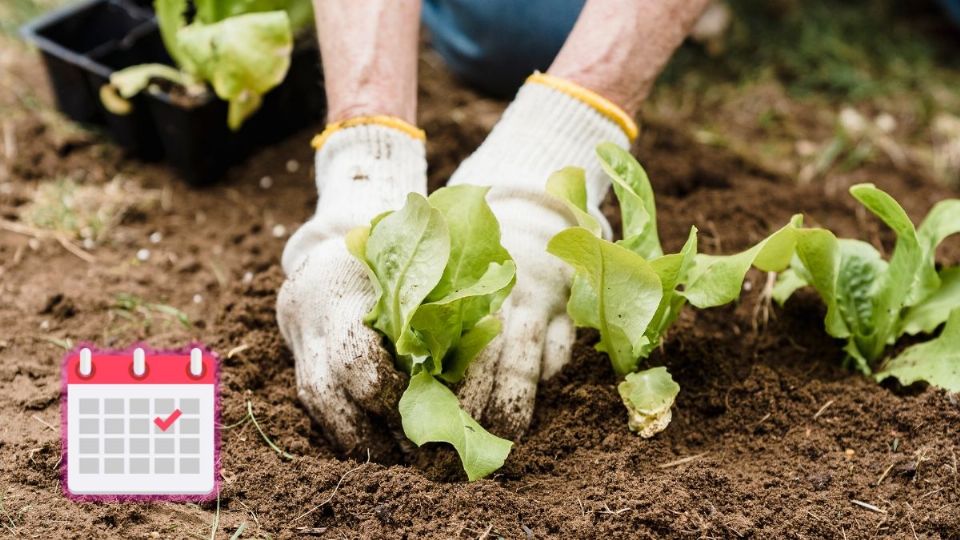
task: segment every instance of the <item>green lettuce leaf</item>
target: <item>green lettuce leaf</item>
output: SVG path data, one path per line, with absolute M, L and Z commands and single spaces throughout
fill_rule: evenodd
M 546 188 L 547 193 L 560 199 L 572 213 L 578 225 L 598 237 L 602 236 L 602 228 L 597 219 L 590 215 L 587 210 L 587 196 L 585 184 L 585 173 L 583 169 L 576 167 L 567 167 L 551 174 L 547 181 Z
M 435 192 L 428 197 L 429 204 L 440 212 L 448 227 L 450 239 L 450 256 L 440 281 L 428 296 L 428 301 L 435 301 L 448 296 L 458 290 L 471 285 L 488 272 L 488 268 L 491 263 L 502 264 L 512 259 L 501 243 L 501 235 L 499 223 L 484 199 L 490 188 L 470 185 L 447 186 Z
M 914 283 L 914 288 L 908 298 L 908 305 L 914 305 L 931 295 L 941 286 L 940 279 L 936 270 L 935 258 L 937 246 L 947 237 L 960 232 L 960 200 L 952 199 L 938 202 L 929 212 L 916 231 L 920 243 L 923 259 L 920 278 Z
M 287 13 L 291 22 L 291 26 L 295 32 L 309 25 L 313 19 L 312 5 L 310 0 L 194 0 L 197 18 L 201 23 L 210 24 L 235 16 L 243 14 L 283 10 Z
M 697 249 L 697 228 L 692 226 L 687 240 L 679 253 L 664 255 L 650 261 L 651 267 L 660 279 L 663 295 L 657 310 L 645 333 L 647 340 L 641 348 L 639 356 L 644 359 L 660 344 L 665 334 L 670 327 L 675 322 L 686 303 L 686 298 L 679 293 L 678 287 L 687 282 L 689 273 L 694 266 Z
M 798 215 L 793 218 L 790 223 L 747 250 L 733 255 L 724 256 L 697 254 L 694 267 L 690 271 L 687 284 L 681 294 L 693 305 L 699 308 L 713 307 L 725 304 L 739 298 L 745 276 L 752 265 L 764 271 L 782 271 L 789 265 L 794 254 L 796 242 L 796 229 L 801 223 L 802 217 Z
M 628 374 L 618 386 L 618 391 L 628 411 L 628 425 L 631 430 L 637 432 L 641 437 L 648 438 L 665 429 L 672 419 L 671 408 L 680 388 L 665 367 L 656 367 L 642 371 Z
M 177 38 L 182 56 L 186 61 L 184 69 L 196 76 L 210 82 L 216 94 L 229 103 L 228 114 L 228 126 L 232 129 L 237 129 L 247 117 L 259 108 L 264 94 L 282 82 L 289 67 L 293 40 L 289 17 L 285 11 L 272 11 L 239 15 L 210 24 L 195 22 L 177 31 Z
M 960 305 L 960 267 L 949 267 L 940 272 L 937 279 L 939 288 L 919 303 L 907 309 L 900 322 L 900 333 L 914 335 L 920 333 L 932 333 L 935 329 L 946 321 L 953 310 Z
M 154 7 L 161 38 L 168 53 L 178 66 L 189 72 L 194 72 L 188 58 L 183 55 L 178 37 L 178 32 L 187 25 L 186 14 L 189 0 L 154 0 Z
M 501 466 L 513 444 L 488 433 L 459 406 L 456 396 L 441 382 L 456 383 L 462 380 L 471 362 L 501 332 L 501 322 L 495 315 L 516 281 L 516 265 L 500 241 L 500 226 L 485 200 L 488 188 L 463 185 L 439 189 L 428 198 L 410 193 L 403 208 L 374 217 L 369 227 L 359 227 L 347 233 L 346 249 L 364 265 L 376 292 L 376 304 L 364 320 L 387 338 L 393 346 L 398 366 L 411 375 L 410 383 L 401 400 L 400 413 L 406 435 L 416 443 L 447 442 L 455 446 L 470 481 L 488 474 Z
M 878 382 L 890 377 L 895 377 L 904 385 L 909 385 L 915 382 L 924 381 L 952 392 L 960 392 L 960 309 L 955 309 L 949 316 L 940 336 L 930 341 L 910 347 L 898 356 L 887 362 L 874 376 Z
M 500 305 L 494 305 L 497 298 L 510 289 L 515 281 L 516 267 L 511 259 L 502 264 L 490 263 L 489 270 L 470 286 L 453 292 L 448 296 L 436 301 L 423 304 L 416 309 L 409 326 L 411 331 L 402 335 L 397 343 L 397 354 L 421 355 L 428 356 L 441 361 L 436 363 L 431 374 L 440 375 L 444 368 L 443 361 L 453 346 L 460 340 L 463 333 L 473 328 L 482 319 L 497 309 Z
M 803 263 L 792 262 L 791 267 L 786 269 L 778 274 L 777 279 L 771 294 L 772 298 L 781 308 L 796 291 L 810 285 L 809 282 L 802 276 L 801 272 L 798 272 L 796 266 Z
M 869 183 L 851 186 L 851 194 L 896 233 L 897 240 L 890 260 L 886 261 L 872 244 L 852 239 L 837 239 L 828 231 L 813 229 L 797 229 L 796 255 L 789 270 L 781 275 L 774 291 L 774 298 L 782 304 L 797 289 L 808 284 L 814 286 L 828 308 L 825 326 L 831 336 L 848 340 L 844 349 L 860 371 L 868 375 L 873 372 L 873 367 L 900 335 L 933 331 L 946 320 L 960 300 L 960 272 L 956 269 L 947 269 L 938 273 L 935 264 L 936 248 L 943 239 L 960 231 L 960 200 L 946 200 L 935 205 L 918 230 L 900 205 L 888 194 Z
M 648 260 L 661 256 L 663 253 L 658 234 L 654 196 L 647 174 L 637 160 L 627 151 L 612 143 L 601 143 L 596 150 L 601 166 L 611 179 L 613 188 L 620 204 L 623 226 L 623 239 L 620 243 Z
M 419 446 L 429 442 L 443 442 L 451 444 L 457 452 L 470 482 L 490 474 L 502 466 L 512 447 L 512 442 L 490 434 L 462 409 L 455 394 L 427 372 L 422 371 L 410 378 L 410 384 L 400 399 L 399 408 L 404 432 L 409 439 Z
M 441 213 L 432 207 L 424 197 L 410 193 L 403 209 L 384 216 L 372 229 L 366 241 L 364 259 L 374 273 L 380 294 L 371 316 L 373 327 L 385 335 L 392 343 L 397 344 L 408 329 L 416 311 L 440 280 L 450 253 L 450 241 L 447 226 Z
M 502 326 L 500 319 L 493 315 L 488 315 L 479 321 L 470 329 L 463 334 L 448 356 L 449 360 L 444 362 L 444 369 L 438 376 L 445 381 L 452 384 L 460 382 L 464 377 L 468 366 L 496 336 L 501 332 Z
M 868 361 L 873 361 L 881 356 L 885 347 L 896 339 L 901 310 L 907 305 L 912 291 L 916 290 L 916 284 L 921 278 L 921 268 L 924 258 L 917 233 L 912 222 L 903 209 L 890 195 L 880 190 L 871 184 L 859 184 L 850 188 L 851 194 L 896 233 L 897 239 L 893 253 L 883 273 L 878 276 L 879 282 L 872 294 L 873 308 L 870 330 L 874 332 L 874 336 L 855 334 L 858 339 L 863 338 L 857 347 Z
M 576 326 L 596 328 L 601 333 L 597 349 L 608 354 L 617 373 L 622 376 L 635 370 L 639 352 L 646 340 L 644 333 L 657 310 L 663 294 L 660 279 L 647 261 L 629 249 L 598 238 L 590 230 L 574 227 L 560 232 L 549 241 L 547 251 L 568 263 L 580 278 L 577 290 L 572 292 L 568 306 L 568 312 Z

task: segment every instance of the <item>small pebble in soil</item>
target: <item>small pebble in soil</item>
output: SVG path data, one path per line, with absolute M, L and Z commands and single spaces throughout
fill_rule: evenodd
M 848 459 L 852 459 L 854 457 L 855 453 L 856 452 L 852 449 L 848 448 L 844 450 L 845 457 Z
M 143 248 L 138 250 L 136 254 L 136 258 L 142 262 L 146 262 L 150 257 L 151 253 L 149 249 Z
M 812 475 L 809 479 L 812 485 L 813 489 L 817 491 L 821 491 L 827 488 L 832 480 L 832 476 L 828 473 L 821 474 Z
M 203 301 L 203 297 L 199 294 L 194 294 L 192 298 L 193 303 L 197 304 L 201 304 Z
M 28 241 L 28 247 L 33 251 L 37 251 L 40 247 L 40 243 L 38 239 L 34 238 L 30 238 Z
M 286 170 L 290 173 L 295 173 L 299 170 L 300 166 L 299 162 L 295 160 L 291 159 L 286 162 Z
M 248 284 L 252 283 L 253 279 L 253 273 L 248 271 L 243 274 L 242 279 L 242 283 L 244 284 Z
M 48 320 L 43 320 L 40 325 L 40 329 L 45 331 L 50 329 L 50 325 Z
M 262 176 L 259 181 L 259 187 L 265 190 L 270 188 L 273 184 L 273 179 L 269 176 Z
M 743 290 L 749 293 L 752 289 L 752 282 L 748 280 L 745 280 L 743 284 Z
M 892 132 L 896 129 L 897 125 L 896 119 L 888 113 L 884 112 L 876 116 L 874 123 L 883 133 L 888 134 Z
M 163 236 L 161 232 L 157 231 L 155 231 L 149 235 L 149 241 L 154 244 L 157 244 L 162 240 Z
M 285 236 L 286 232 L 286 227 L 281 224 L 275 224 L 272 229 L 272 235 L 277 238 L 281 238 Z
M 84 249 L 88 250 L 92 250 L 95 246 L 95 242 L 90 238 L 84 238 L 82 241 L 82 245 Z

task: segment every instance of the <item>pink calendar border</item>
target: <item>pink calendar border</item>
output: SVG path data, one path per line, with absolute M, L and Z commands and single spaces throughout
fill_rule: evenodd
M 209 502 L 217 499 L 220 492 L 222 481 L 219 473 L 221 469 L 221 435 L 219 427 L 221 423 L 220 380 L 220 358 L 217 353 L 197 340 L 183 347 L 172 349 L 155 349 L 144 343 L 137 342 L 123 349 L 112 349 L 100 348 L 90 342 L 81 342 L 65 354 L 61 363 L 61 419 L 60 423 L 61 433 L 61 450 L 60 481 L 65 497 L 75 502 L 152 502 L 156 501 L 177 502 Z M 147 357 L 158 354 L 188 356 L 193 348 L 200 348 L 205 355 L 212 357 L 214 361 L 214 486 L 208 494 L 178 495 L 174 494 L 138 495 L 121 494 L 115 495 L 100 495 L 78 494 L 71 492 L 68 485 L 68 434 L 67 425 L 68 381 L 67 372 L 69 359 L 80 352 L 84 348 L 89 348 L 95 357 L 97 354 L 112 355 L 133 355 L 133 351 L 138 348 L 143 349 Z

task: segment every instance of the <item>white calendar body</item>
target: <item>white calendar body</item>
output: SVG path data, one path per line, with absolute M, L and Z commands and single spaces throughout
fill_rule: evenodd
M 214 358 L 200 356 L 197 374 L 191 374 L 191 355 L 165 353 L 151 357 L 138 348 L 135 353 L 81 353 L 67 360 L 64 439 L 66 456 L 66 488 L 69 495 L 87 497 L 168 497 L 206 499 L 216 491 L 217 459 L 216 422 L 217 393 Z

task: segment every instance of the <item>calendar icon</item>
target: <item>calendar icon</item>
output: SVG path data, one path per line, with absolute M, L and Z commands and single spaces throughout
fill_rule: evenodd
M 198 347 L 182 351 L 148 351 L 138 347 L 128 351 L 97 352 L 84 347 L 67 355 L 63 372 L 62 438 L 65 468 L 64 487 L 68 496 L 83 499 L 154 499 L 207 500 L 216 495 L 217 476 L 217 361 L 213 354 Z

